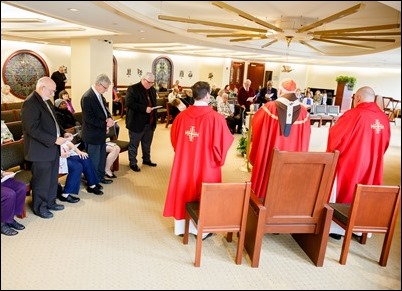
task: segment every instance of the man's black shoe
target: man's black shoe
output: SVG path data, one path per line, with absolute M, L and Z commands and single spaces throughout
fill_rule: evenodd
M 59 211 L 64 209 L 64 205 L 58 204 L 54 203 L 56 204 L 54 204 L 50 206 L 48 206 L 49 211 L 50 210 Z
M 103 179 L 100 180 L 101 183 L 106 184 L 110 184 L 114 181 L 112 180 L 103 178 Z
M 93 188 L 87 187 L 87 192 L 89 193 L 93 193 L 97 195 L 102 195 L 104 194 L 99 188 L 95 187 Z
M 330 233 L 329 236 L 334 239 L 336 240 L 340 240 L 342 237 L 342 235 L 334 233 Z
M 61 196 L 63 195 L 58 196 L 58 199 L 63 202 L 76 203 L 80 201 L 80 198 L 76 197 L 73 196 L 69 194 L 67 197 Z
M 17 230 L 21 230 L 25 229 L 25 226 L 21 224 L 14 220 L 13 221 L 12 223 L 7 223 L 8 225 L 9 226 Z
M 139 165 L 132 165 L 131 164 L 130 169 L 136 172 L 140 172 L 142 170 L 137 166 Z
M 100 190 L 104 189 L 103 188 L 103 186 L 99 184 L 97 184 L 94 186 Z
M 38 212 L 40 213 L 33 213 L 40 217 L 46 219 L 51 218 L 53 217 L 53 213 L 47 210 L 43 210 L 43 211 Z
M 157 164 L 150 161 L 144 161 L 143 164 L 153 167 L 156 167 L 157 165 Z

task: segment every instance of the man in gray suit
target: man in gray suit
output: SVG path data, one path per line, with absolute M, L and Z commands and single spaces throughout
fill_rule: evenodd
M 105 74 L 101 74 L 96 77 L 95 83 L 83 95 L 81 100 L 82 116 L 83 120 L 82 127 L 82 139 L 85 144 L 87 152 L 91 158 L 99 180 L 102 184 L 109 184 L 114 181 L 105 178 L 106 154 L 106 134 L 110 127 L 114 126 L 114 121 L 104 101 L 103 95 L 109 88 L 111 84 L 109 77 Z M 98 184 L 96 188 L 91 188 L 87 187 L 87 191 L 99 195 L 104 194 L 100 190 L 104 187 Z
M 32 191 L 33 213 L 43 218 L 51 218 L 54 214 L 49 210 L 63 210 L 64 206 L 56 203 L 59 167 L 60 145 L 67 141 L 62 137 L 64 133 L 62 127 L 58 125 L 53 105 L 49 100 L 53 96 L 56 89 L 56 85 L 52 79 L 48 77 L 42 77 L 37 82 L 35 91 L 28 96 L 24 102 L 21 111 L 21 115 L 24 138 L 24 149 L 25 159 L 32 162 L 32 176 L 31 185 Z

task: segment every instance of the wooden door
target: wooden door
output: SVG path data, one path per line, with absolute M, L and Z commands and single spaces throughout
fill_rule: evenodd
M 243 84 L 244 72 L 245 66 L 245 62 L 238 62 L 232 61 L 231 63 L 231 67 L 229 81 L 230 89 L 234 89 L 235 87 L 239 89 Z
M 259 86 L 264 87 L 264 78 L 265 68 L 265 64 L 259 63 L 250 63 L 248 66 L 247 80 L 248 79 L 252 80 L 251 81 L 251 89 L 252 87 L 256 93 L 259 89 Z

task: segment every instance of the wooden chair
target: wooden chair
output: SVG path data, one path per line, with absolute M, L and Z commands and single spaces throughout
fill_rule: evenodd
M 327 205 L 335 175 L 339 152 L 330 153 L 322 152 L 287 152 L 274 149 L 269 164 L 269 177 L 266 195 L 262 202 L 251 192 L 246 231 L 245 247 L 250 257 L 252 267 L 258 267 L 262 243 L 263 235 L 267 233 L 290 233 L 296 241 L 316 266 L 322 266 L 324 260 L 333 210 Z
M 396 100 L 391 97 L 388 97 L 382 96 L 383 108 L 384 113 L 387 115 L 390 122 L 394 122 L 395 126 L 396 124 L 396 120 L 397 104 L 401 101 Z
M 1 113 L 1 120 L 4 120 L 5 123 L 17 121 L 17 119 L 14 110 L 2 110 Z
M 13 103 L 7 103 L 6 108 L 7 106 L 7 110 L 20 109 L 22 108 L 23 102 L 17 102 Z
M 166 110 L 167 114 L 165 128 L 168 128 L 169 124 L 171 124 L 173 121 L 172 108 L 173 107 L 171 103 L 170 102 L 166 102 Z
M 190 202 L 186 204 L 185 231 L 183 239 L 183 244 L 188 244 L 190 218 L 197 227 L 197 232 L 195 261 L 194 266 L 200 267 L 202 242 L 202 233 L 228 232 L 227 237 L 228 242 L 232 241 L 233 232 L 239 233 L 238 238 L 236 260 L 236 264 L 241 264 L 242 257 L 244 246 L 245 229 L 250 193 L 250 183 L 246 182 L 242 183 L 202 183 L 201 198 L 200 202 Z
M 6 123 L 7 126 L 10 131 L 13 135 L 14 140 L 16 141 L 20 140 L 23 136 L 22 121 L 12 121 L 14 122 L 10 122 Z
M 385 234 L 383 245 L 379 262 L 380 266 L 386 266 L 390 250 L 395 227 L 398 216 L 398 212 L 400 203 L 400 186 L 366 185 L 357 184 L 355 190 L 353 201 L 351 204 L 333 203 L 329 204 L 334 210 L 333 220 L 343 228 L 345 229 L 345 233 L 339 263 L 345 266 L 353 232 L 362 232 L 362 236 L 360 240 L 361 245 L 366 243 L 368 233 L 381 233 Z

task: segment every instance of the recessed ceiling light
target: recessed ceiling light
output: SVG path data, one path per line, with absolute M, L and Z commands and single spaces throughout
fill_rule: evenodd
M 68 8 L 69 11 L 74 12 L 78 12 L 79 10 L 75 8 Z

